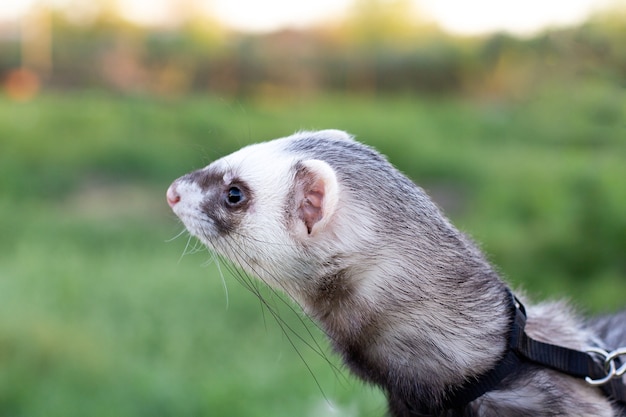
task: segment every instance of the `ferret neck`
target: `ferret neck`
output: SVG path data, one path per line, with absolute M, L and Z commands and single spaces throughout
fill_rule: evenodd
M 363 379 L 382 387 L 391 398 L 398 392 L 398 399 L 408 400 L 413 404 L 440 404 L 454 386 L 462 387 L 465 381 L 487 372 L 502 358 L 506 350 L 511 311 L 510 306 L 511 293 L 493 272 L 472 278 L 471 282 L 448 288 L 442 288 L 429 283 L 431 292 L 423 289 L 419 277 L 402 277 L 385 276 L 381 270 L 370 271 L 376 279 L 345 270 L 338 274 L 324 278 L 307 304 L 311 316 L 318 320 L 350 369 Z M 481 289 L 482 293 L 471 293 L 465 286 Z

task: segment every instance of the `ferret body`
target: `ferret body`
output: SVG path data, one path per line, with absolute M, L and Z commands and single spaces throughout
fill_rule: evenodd
M 493 389 L 460 409 L 448 410 L 441 408 L 450 392 L 495 366 L 506 350 L 510 319 L 507 308 L 509 290 L 474 244 L 450 224 L 427 195 L 376 151 L 353 140 L 346 132 L 330 130 L 302 133 L 244 148 L 174 182 L 167 191 L 167 201 L 189 231 L 208 247 L 271 286 L 287 293 L 321 326 L 349 369 L 364 381 L 379 386 L 387 395 L 390 415 L 397 417 L 425 415 L 457 416 L 589 416 L 610 417 L 626 415 L 625 410 L 580 379 L 531 364 L 524 365 Z M 596 345 L 610 350 L 626 344 L 626 314 L 595 320 L 592 325 L 577 318 L 562 302 L 529 306 L 526 332 L 533 338 L 581 351 Z

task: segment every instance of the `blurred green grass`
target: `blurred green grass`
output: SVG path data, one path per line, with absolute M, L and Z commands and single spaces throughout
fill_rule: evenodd
M 314 326 L 260 284 L 258 289 L 294 332 L 283 332 L 269 310 L 226 272 L 224 284 L 210 254 L 205 251 L 182 256 L 188 243 L 186 235 L 173 239 L 183 229 L 164 203 L 164 191 L 172 180 L 246 144 L 286 135 L 301 129 L 338 128 L 348 130 L 386 154 L 392 162 L 431 193 L 458 226 L 476 239 L 508 280 L 540 298 L 569 296 L 582 310 L 597 313 L 622 308 L 626 285 L 626 91 L 601 84 L 581 84 L 577 88 L 553 86 L 515 100 L 503 101 L 437 97 L 320 95 L 288 99 L 236 101 L 209 97 L 170 98 L 125 97 L 94 93 L 49 94 L 23 104 L 0 98 L 0 383 L 0 416 L 198 416 L 266 416 L 381 415 L 384 408 L 381 395 L 346 376 L 341 376 L 307 344 L 319 343 L 333 364 L 339 364 Z M 334 414 L 329 411 L 325 396 L 338 406 Z

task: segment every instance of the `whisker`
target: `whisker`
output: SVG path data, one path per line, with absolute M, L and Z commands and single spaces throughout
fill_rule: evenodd
M 319 380 L 313 371 L 313 370 L 293 339 L 292 335 L 294 336 L 312 350 L 323 358 L 329 363 L 327 358 L 322 353 L 317 351 L 313 346 L 299 335 L 278 313 L 262 296 L 258 288 L 254 287 L 252 291 L 258 298 L 262 304 L 272 316 L 286 338 L 287 340 L 301 360 L 314 381 L 325 401 L 330 401 L 325 392 Z M 242 273 L 238 269 L 236 275 L 249 284 L 251 278 Z
M 229 296 L 228 289 L 220 264 L 218 257 L 213 253 L 212 254 L 212 261 L 216 263 L 215 264 L 218 270 L 218 272 L 220 276 L 226 299 L 226 308 L 228 311 L 229 305 Z
M 183 235 L 183 234 L 187 233 L 187 229 L 185 228 L 183 228 L 180 232 L 173 237 L 164 241 L 167 243 L 169 243 L 177 239 Z
M 246 240 L 264 244 L 265 245 L 275 246 L 280 247 L 287 247 L 292 246 L 288 243 L 282 243 L 270 241 L 259 239 L 253 236 L 245 235 L 236 231 L 231 231 L 230 233 L 234 235 L 236 235 Z
M 296 302 L 301 311 L 296 310 L 291 302 L 288 301 L 271 286 L 266 286 L 272 294 L 296 316 L 299 322 L 305 330 L 308 336 L 313 341 L 310 342 L 302 336 L 273 310 L 262 296 L 259 290 L 255 287 L 253 292 L 262 302 L 276 320 L 280 322 L 281 329 L 288 329 L 293 335 L 330 365 L 336 377 L 343 376 L 341 370 L 333 363 L 328 358 L 324 352 L 324 350 L 315 337 L 307 324 L 311 324 L 319 330 L 323 332 L 317 323 L 304 319 L 301 313 L 302 307 Z M 231 243 L 227 243 L 236 262 L 243 266 L 247 266 L 255 275 L 260 276 L 258 272 L 248 261 L 243 258 L 240 251 L 235 251 Z M 272 276 L 277 283 L 283 288 L 283 291 L 287 292 L 280 280 L 276 279 L 274 274 L 269 271 L 265 270 L 269 276 Z M 248 277 L 246 278 L 256 283 L 258 280 Z M 241 277 L 241 272 L 237 269 L 237 275 Z
M 188 253 L 189 255 L 194 254 L 205 251 L 210 252 L 198 239 L 194 239 L 194 245 Z
M 193 238 L 191 234 L 189 234 L 185 247 L 179 258 L 178 263 L 182 262 L 183 257 L 187 254 L 188 254 L 187 250 L 188 250 L 190 243 L 192 239 Z

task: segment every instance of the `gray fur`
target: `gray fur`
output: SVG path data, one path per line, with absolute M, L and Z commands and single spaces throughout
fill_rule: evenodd
M 626 333 L 625 329 L 626 319 L 626 311 L 613 315 L 594 318 L 588 321 L 588 326 L 594 328 L 598 337 L 604 342 L 609 350 L 612 350 L 617 348 L 626 346 Z
M 416 409 L 436 409 L 448 392 L 493 367 L 504 353 L 508 331 L 507 288 L 476 246 L 446 219 L 427 195 L 376 151 L 349 138 L 345 133 L 336 131 L 305 132 L 245 150 L 177 180 L 170 190 L 180 195 L 182 202 L 193 198 L 199 204 L 173 208 L 191 232 L 211 248 L 295 299 L 313 319 L 319 322 L 348 367 L 363 380 L 379 386 L 388 396 L 390 416 L 399 417 L 417 416 Z M 612 406 L 599 390 L 590 387 L 583 381 L 528 364 L 462 410 L 442 412 L 441 416 L 625 416 L 626 411 Z M 626 314 L 583 322 L 561 302 L 529 306 L 527 301 L 527 332 L 532 338 L 577 349 L 600 345 L 610 348 L 626 345 Z M 299 170 L 307 160 L 322 160 L 333 169 L 340 187 L 337 206 L 332 221 L 320 235 L 297 239 L 294 230 L 300 220 L 294 201 Z M 275 157 L 266 164 L 288 164 L 282 174 L 285 191 L 274 198 L 282 208 L 266 215 L 266 219 L 286 226 L 275 228 L 276 244 L 259 243 L 259 233 L 267 232 L 252 214 L 262 209 L 257 199 L 273 190 L 251 185 L 254 155 L 265 152 Z M 227 211 L 219 198 L 233 182 L 244 185 L 251 198 L 242 209 Z

